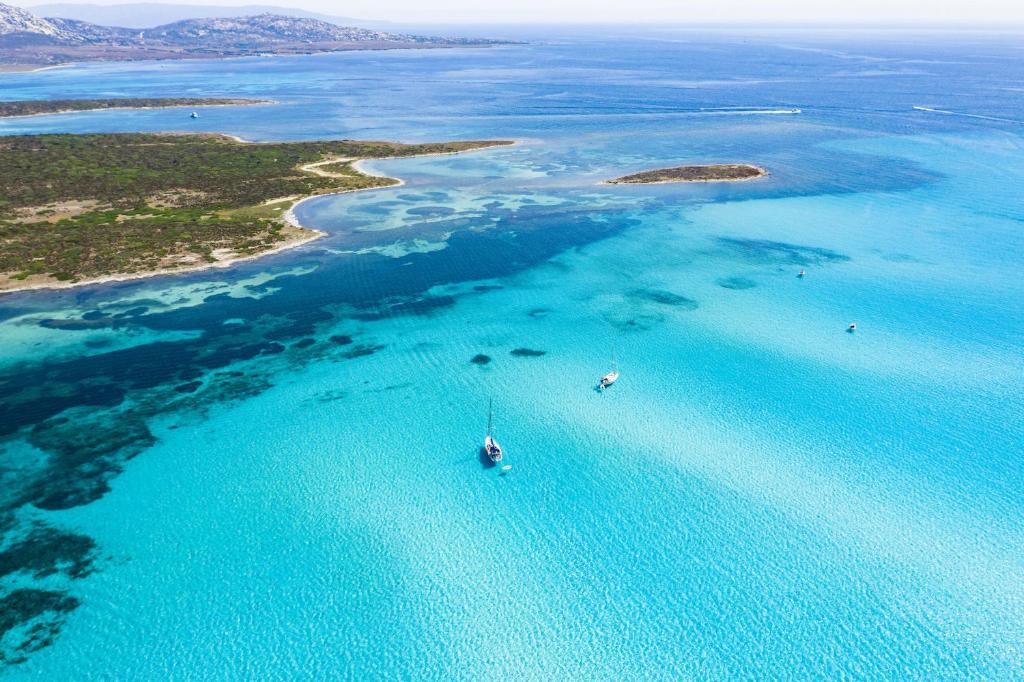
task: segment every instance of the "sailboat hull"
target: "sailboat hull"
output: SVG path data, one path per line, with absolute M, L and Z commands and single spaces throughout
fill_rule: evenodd
M 501 461 L 503 457 L 503 452 L 499 443 L 490 436 L 486 436 L 484 443 L 484 450 L 488 457 L 492 462 L 497 463 Z

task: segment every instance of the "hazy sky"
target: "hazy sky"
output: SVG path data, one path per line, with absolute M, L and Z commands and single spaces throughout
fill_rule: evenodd
M 1024 0 L 346 0 L 342 2 L 333 0 L 185 0 L 174 4 L 209 4 L 213 5 L 276 4 L 350 17 L 408 22 L 628 22 L 633 23 L 656 22 L 690 23 L 707 22 L 739 22 L 918 23 L 937 24 L 960 23 L 983 24 L 1024 23 Z M 102 5 L 146 0 L 14 0 L 15 4 L 28 5 L 55 2 L 91 1 Z M 171 0 L 151 0 L 155 2 L 175 2 Z

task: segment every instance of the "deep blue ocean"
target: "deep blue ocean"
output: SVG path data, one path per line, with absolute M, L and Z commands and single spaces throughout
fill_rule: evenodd
M 367 168 L 404 179 L 403 187 L 312 199 L 297 208 L 299 220 L 330 235 L 294 250 L 225 269 L 73 289 L 0 295 L 0 678 L 41 680 L 430 679 L 501 680 L 1024 680 L 1024 40 L 1010 34 L 650 30 L 549 30 L 527 44 L 497 48 L 374 52 L 231 60 L 95 64 L 0 76 L 0 98 L 228 96 L 270 98 L 276 104 L 227 108 L 113 111 L 1 120 L 0 134 L 102 131 L 219 131 L 255 141 L 336 138 L 401 140 L 515 139 L 516 146 L 451 156 L 373 162 Z M 748 161 L 768 168 L 768 179 L 736 184 L 607 186 L 601 180 L 662 165 Z M 510 472 L 487 466 L 480 452 L 490 401 Z M 594 390 L 614 354 L 622 377 L 610 390 Z

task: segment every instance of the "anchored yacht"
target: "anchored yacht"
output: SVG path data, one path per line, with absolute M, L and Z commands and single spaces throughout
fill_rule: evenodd
M 489 403 L 487 433 L 484 442 L 484 449 L 487 455 L 492 462 L 497 463 L 501 461 L 503 457 L 503 451 L 501 446 L 492 435 L 492 400 Z
M 608 373 L 601 378 L 599 382 L 599 389 L 603 390 L 609 387 L 616 382 L 620 375 L 617 369 L 617 361 L 613 352 L 612 363 L 613 367 L 611 372 Z

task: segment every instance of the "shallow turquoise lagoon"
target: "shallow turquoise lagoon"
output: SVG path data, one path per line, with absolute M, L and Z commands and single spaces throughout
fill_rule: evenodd
M 578 32 L 502 49 L 347 54 L 218 62 L 107 64 L 3 76 L 3 97 L 198 95 L 270 96 L 277 105 L 203 110 L 195 122 L 179 110 L 89 113 L 0 121 L 1 134 L 113 130 L 214 130 L 257 140 L 338 137 L 417 140 L 512 138 L 516 146 L 456 156 L 374 162 L 370 169 L 405 179 L 403 187 L 307 200 L 296 214 L 330 236 L 301 248 L 227 270 L 0 298 L 0 474 L 4 477 L 0 577 L 4 612 L 0 675 L 12 679 L 1005 679 L 1024 678 L 1024 207 L 1024 56 L 1011 39 L 992 36 L 661 33 L 632 33 L 626 42 Z M 769 167 L 769 179 L 733 185 L 610 187 L 599 181 L 638 169 L 699 161 L 747 161 Z M 488 467 L 480 452 L 490 398 L 511 472 Z M 611 390 L 594 390 L 615 353 L 622 377 Z

